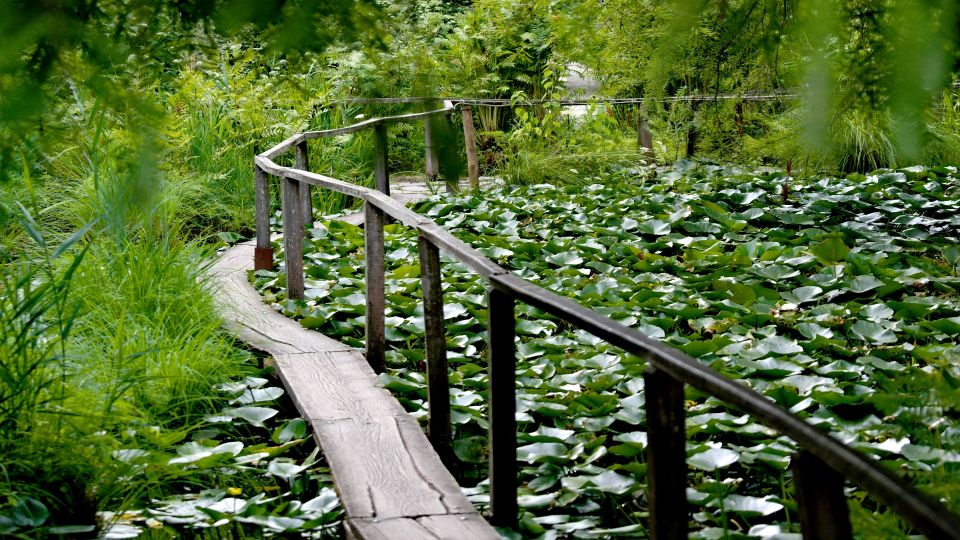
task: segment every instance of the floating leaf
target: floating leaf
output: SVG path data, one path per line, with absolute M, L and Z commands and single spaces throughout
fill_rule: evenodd
M 849 254 L 850 250 L 842 240 L 835 237 L 831 237 L 816 245 L 809 249 L 811 254 L 824 265 L 831 265 L 841 261 Z
M 692 467 L 703 470 L 711 471 L 729 466 L 739 461 L 741 455 L 737 452 L 729 449 L 721 448 L 710 448 L 702 452 L 691 455 L 687 459 L 687 463 Z
M 865 341 L 882 344 L 896 343 L 898 340 L 895 334 L 889 329 L 877 323 L 868 321 L 858 320 L 851 327 L 851 333 L 858 338 Z

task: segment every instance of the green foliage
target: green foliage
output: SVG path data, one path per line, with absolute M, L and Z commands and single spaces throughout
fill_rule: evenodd
M 496 192 L 430 199 L 416 208 L 513 272 L 681 350 L 890 465 L 957 509 L 955 473 L 960 454 L 955 398 L 960 379 L 956 366 L 960 280 L 952 263 L 958 231 L 956 169 L 921 168 L 793 182 L 785 199 L 782 175 L 716 167 L 664 171 L 651 181 L 628 171 L 587 186 L 535 185 Z M 519 304 L 517 380 L 523 534 L 536 537 L 546 529 L 595 537 L 643 531 L 646 430 L 642 376 L 646 363 L 529 306 Z M 686 399 L 690 500 L 699 535 L 719 537 L 797 531 L 788 462 L 796 444 L 718 401 L 690 389 Z M 485 284 L 462 265 L 449 261 L 443 265 L 452 413 L 462 482 L 479 482 L 467 492 L 481 506 L 487 493 L 482 464 L 486 416 Z M 329 220 L 316 227 L 306 243 L 307 301 L 284 299 L 282 275 L 262 270 L 253 278 L 283 313 L 357 347 L 363 344 L 362 230 Z M 421 368 L 423 320 L 413 234 L 397 224 L 386 228 L 388 372 L 379 379 L 418 418 L 426 415 L 426 380 Z M 857 491 L 854 517 L 866 537 L 897 520 Z

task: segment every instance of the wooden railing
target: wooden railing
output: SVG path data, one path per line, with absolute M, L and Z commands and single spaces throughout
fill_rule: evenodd
M 800 449 L 791 462 L 796 487 L 801 529 L 806 538 L 852 538 L 852 532 L 843 488 L 846 480 L 863 489 L 930 538 L 960 538 L 960 517 L 859 451 L 845 445 L 752 390 L 724 376 L 687 355 L 566 298 L 531 283 L 507 271 L 430 220 L 410 210 L 389 196 L 386 128 L 392 122 L 422 120 L 455 112 L 451 105 L 436 111 L 369 120 L 336 130 L 308 132 L 291 137 L 255 158 L 257 201 L 257 269 L 272 265 L 269 223 L 269 176 L 279 177 L 281 183 L 287 297 L 303 298 L 303 263 L 301 245 L 305 220 L 309 220 L 309 186 L 316 186 L 365 200 L 366 358 L 375 372 L 384 371 L 385 319 L 384 223 L 389 217 L 418 231 L 424 311 L 429 410 L 428 437 L 445 463 L 452 464 L 449 392 L 439 254 L 441 250 L 488 281 L 489 466 L 492 525 L 515 526 L 518 512 L 515 401 L 515 303 L 521 300 L 648 361 L 646 387 L 649 530 L 651 538 L 672 539 L 687 538 L 688 511 L 686 495 L 684 384 L 707 393 L 753 416 L 761 423 L 794 440 Z M 369 128 L 374 129 L 377 189 L 370 189 L 307 171 L 307 140 L 354 132 Z M 272 159 L 294 148 L 297 168 L 278 166 Z

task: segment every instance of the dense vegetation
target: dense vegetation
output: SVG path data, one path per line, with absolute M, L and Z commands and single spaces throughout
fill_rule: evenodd
M 593 184 L 566 189 L 545 185 L 451 198 L 435 197 L 417 208 L 521 277 L 564 295 L 680 349 L 899 470 L 957 510 L 960 506 L 955 476 L 960 465 L 960 390 L 956 338 L 960 333 L 958 184 L 955 168 L 915 169 L 794 181 L 785 196 L 783 176 L 718 167 L 642 175 L 630 170 Z M 548 530 L 580 537 L 643 533 L 646 423 L 642 376 L 646 363 L 529 306 L 521 306 L 519 322 L 518 404 L 523 482 L 524 533 L 537 536 Z M 688 388 L 686 401 L 690 498 L 701 538 L 735 533 L 762 536 L 798 531 L 788 466 L 796 444 L 715 399 Z M 302 324 L 362 347 L 364 298 L 362 231 L 351 225 L 331 220 L 316 226 L 308 243 L 306 301 L 285 300 L 277 274 L 260 270 L 257 281 L 285 314 L 299 318 Z M 474 483 L 485 479 L 486 437 L 485 285 L 464 266 L 444 264 L 448 354 L 452 363 L 452 404 L 463 481 Z M 395 224 L 388 235 L 387 332 L 390 371 L 380 378 L 416 416 L 425 416 L 426 383 L 422 367 L 423 314 L 419 296 L 419 266 L 409 264 L 416 236 Z M 892 516 L 858 492 L 850 499 L 861 535 L 904 534 Z M 485 501 L 485 482 L 472 491 L 479 504 Z
M 344 125 L 362 117 L 410 110 L 412 106 L 362 106 L 340 101 L 351 97 L 449 95 L 510 99 L 510 106 L 476 108 L 483 172 L 520 184 L 552 183 L 565 198 L 587 193 L 613 201 L 651 195 L 628 171 L 652 160 L 669 163 L 684 156 L 687 130 L 697 128 L 697 156 L 804 171 L 811 178 L 818 169 L 868 172 L 878 167 L 956 163 L 960 123 L 953 80 L 958 14 L 951 2 L 837 0 L 809 5 L 791 0 L 646 2 L 578 0 L 476 0 L 205 2 L 100 1 L 0 2 L 0 246 L 0 535 L 90 534 L 116 523 L 115 534 L 258 536 L 292 530 L 331 534 L 338 515 L 326 475 L 291 407 L 266 384 L 257 359 L 222 333 L 201 273 L 215 249 L 252 233 L 252 155 L 294 132 Z M 788 224 L 783 212 L 747 210 L 775 198 L 769 175 L 755 182 L 767 195 L 746 203 L 706 197 L 697 215 L 683 216 L 641 205 L 627 231 L 642 239 L 644 258 L 621 275 L 615 260 L 584 267 L 549 247 L 571 223 L 562 220 L 533 234 L 550 249 L 506 254 L 499 243 L 483 244 L 492 256 L 572 287 L 589 274 L 610 273 L 590 284 L 597 298 L 655 309 L 653 298 L 617 298 L 618 293 L 648 289 L 643 278 L 679 269 L 708 304 L 732 295 L 730 312 L 677 312 L 689 328 L 649 319 L 644 329 L 707 356 L 742 342 L 742 317 L 779 305 L 783 317 L 756 323 L 756 338 L 774 326 L 814 360 L 746 358 L 730 374 L 764 380 L 764 364 L 790 363 L 806 371 L 784 376 L 812 377 L 807 409 L 888 415 L 897 401 L 826 403 L 834 390 L 858 387 L 857 377 L 884 376 L 920 401 L 904 408 L 934 407 L 954 378 L 952 301 L 932 305 L 889 289 L 913 266 L 930 280 L 904 284 L 924 299 L 953 286 L 957 253 L 934 239 L 949 237 L 926 204 L 948 204 L 957 198 L 950 169 L 903 170 L 911 185 L 892 197 L 912 224 L 859 209 L 864 227 L 795 244 L 781 235 L 808 229 L 802 217 L 835 208 L 807 197 L 865 197 L 897 177 L 845 177 L 842 195 L 811 184 L 788 202 L 810 201 Z M 743 257 L 775 258 L 825 243 L 853 249 L 830 264 L 848 267 L 830 283 L 821 258 L 789 264 L 799 275 L 762 276 L 736 266 L 738 280 L 760 288 L 703 288 L 712 265 L 726 264 L 736 235 L 755 229 L 766 234 Z M 372 142 L 360 133 L 312 145 L 311 167 L 340 178 L 370 185 Z M 594 104 L 576 121 L 551 100 L 565 96 L 563 78 L 571 61 L 590 67 L 605 96 L 649 98 L 637 106 Z M 945 471 L 956 450 L 947 421 L 938 447 L 924 431 L 877 434 L 908 443 L 884 458 Z M 584 480 L 585 497 L 607 509 L 549 497 L 548 486 L 523 499 L 531 509 L 550 505 L 603 527 L 615 525 L 604 491 Z M 423 128 L 400 124 L 390 132 L 392 171 L 408 172 L 422 169 Z M 477 285 L 465 281 L 451 349 L 471 357 L 476 341 Z M 539 209 L 516 210 L 518 194 L 423 206 L 439 217 L 447 203 L 494 215 L 494 200 L 518 215 L 470 233 L 487 237 Z M 355 339 L 355 297 L 317 305 L 314 324 Z M 465 382 L 460 421 L 465 441 L 478 442 L 476 398 L 483 375 L 466 363 L 457 369 Z M 693 107 L 676 96 L 796 90 L 804 97 L 760 102 L 721 100 Z M 659 177 L 683 194 L 718 192 L 737 175 Z M 895 235 L 903 253 L 875 252 L 892 266 L 858 258 L 859 240 L 878 233 Z M 551 348 L 524 353 L 540 362 L 569 347 L 561 330 L 550 321 L 522 332 L 558 340 Z M 581 434 L 565 440 L 539 440 L 580 465 L 604 443 L 578 450 Z M 390 381 L 416 410 L 420 384 L 412 371 L 398 371 Z M 315 230 L 317 247 L 356 238 L 357 231 L 330 225 Z M 627 463 L 642 443 L 625 439 L 598 463 Z M 742 523 L 706 503 L 705 527 L 742 528 Z M 313 205 L 321 215 L 341 211 L 349 201 L 318 192 Z M 636 116 L 654 131 L 652 157 L 637 148 Z M 400 310 L 410 324 L 390 326 L 396 341 L 410 340 L 417 316 Z M 602 350 L 593 369 L 636 369 Z M 532 469 L 560 464 L 561 457 L 528 453 Z M 890 367 L 898 346 L 915 361 L 901 373 Z M 630 478 L 629 492 L 643 475 L 626 467 L 607 479 Z M 744 451 L 723 446 L 741 456 L 733 466 L 753 480 Z M 624 191 L 590 186 L 613 179 L 630 184 Z M 699 352 L 694 336 L 708 336 L 717 349 Z M 717 431 L 736 426 L 749 439 L 755 428 L 716 421 Z M 888 519 L 867 503 L 861 519 Z M 806 313 L 839 304 L 850 313 Z M 879 359 L 850 375 L 860 356 Z M 484 475 L 479 464 L 464 480 L 474 482 Z M 410 364 L 397 348 L 395 368 Z M 461 458 L 477 449 L 461 442 Z M 948 497 L 955 484 L 938 482 Z M 872 351 L 848 358 L 842 350 Z

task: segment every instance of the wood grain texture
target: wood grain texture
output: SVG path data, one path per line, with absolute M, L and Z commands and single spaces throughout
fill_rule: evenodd
M 246 271 L 251 269 L 254 247 L 253 243 L 243 243 L 235 246 L 226 251 L 208 270 L 209 282 L 218 312 L 222 314 L 225 327 L 259 350 L 275 355 L 291 354 L 320 351 L 356 351 L 356 349 L 316 332 L 307 331 L 295 321 L 286 317 L 264 304 L 261 296 L 248 281 Z
M 466 514 L 462 515 L 426 516 L 419 518 L 400 518 L 384 520 L 364 518 L 346 520 L 347 538 L 363 538 L 369 540 L 392 540 L 412 538 L 419 538 L 443 540 L 491 540 L 502 538 L 491 530 L 484 520 L 475 514 Z
M 275 365 L 280 377 L 301 414 L 304 418 L 315 421 L 359 420 L 368 421 L 405 414 L 404 410 L 388 391 L 376 384 L 376 377 L 359 350 L 337 350 L 329 351 L 275 355 Z
M 474 509 L 432 448 L 417 421 L 408 415 L 388 391 L 376 385 L 376 376 L 359 351 L 301 326 L 267 306 L 246 278 L 255 244 L 247 241 L 230 249 L 208 269 L 208 282 L 214 290 L 217 306 L 228 328 L 255 347 L 275 355 L 274 366 L 300 413 L 310 424 L 328 462 L 345 509 L 348 538 L 422 538 L 491 539 L 499 537 Z
M 397 416 L 368 419 L 356 419 L 329 421 L 309 420 L 332 472 L 337 490 L 348 517 L 375 517 L 381 519 L 467 513 L 476 512 L 430 445 L 421 428 L 413 418 L 405 413 Z
M 476 134 L 473 120 L 472 107 L 469 105 L 464 105 L 461 110 L 466 155 L 468 167 L 468 178 L 471 189 L 479 189 L 479 169 L 476 145 Z
M 286 276 L 286 289 L 287 297 L 291 299 L 304 299 L 304 276 L 302 246 L 304 233 L 301 217 L 300 190 L 298 181 L 283 177 L 281 181 L 281 193 L 282 197 L 284 264 Z
M 313 222 L 313 217 L 311 185 L 307 183 L 300 183 L 299 189 L 299 193 L 301 209 L 301 221 L 305 228 L 312 228 Z M 302 140 L 296 146 L 296 168 L 305 171 L 309 171 L 309 162 L 308 145 L 306 140 Z
M 428 376 L 428 393 L 429 413 L 428 434 L 431 442 L 443 461 L 449 465 L 455 464 L 452 447 L 450 400 L 450 390 L 446 349 L 446 340 L 442 283 L 442 276 L 438 249 L 422 236 L 418 238 L 421 276 L 425 333 L 424 346 Z
M 364 247 L 366 300 L 365 317 L 365 340 L 367 361 L 375 372 L 382 373 L 385 368 L 385 277 L 384 254 L 384 214 L 368 201 L 365 205 Z
M 387 128 L 385 124 L 377 124 L 374 129 L 374 148 L 375 170 L 375 184 L 377 189 L 386 195 L 390 195 L 389 169 L 388 164 L 389 148 L 387 134 Z

